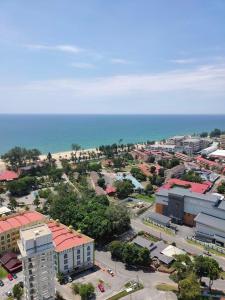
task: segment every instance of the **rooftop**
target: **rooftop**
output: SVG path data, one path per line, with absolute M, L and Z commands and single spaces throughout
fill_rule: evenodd
M 28 240 L 34 240 L 38 237 L 43 237 L 47 235 L 51 234 L 51 232 L 46 224 L 40 224 L 38 225 L 21 229 L 20 233 L 21 239 Z
M 34 211 L 25 211 L 27 212 L 18 213 L 13 215 L 7 216 L 9 217 L 0 218 L 0 233 L 1 233 L 12 230 L 13 229 L 18 229 L 31 223 L 32 223 L 45 220 L 45 216 L 38 212 Z
M 188 189 L 175 187 L 175 188 L 170 189 L 172 190 L 161 189 L 157 191 L 156 196 L 163 196 L 167 197 L 170 195 L 168 194 L 173 194 L 181 196 L 186 196 L 192 198 L 198 199 L 200 200 L 209 201 L 213 203 L 215 203 L 218 201 L 218 197 L 214 195 L 209 193 L 207 194 L 202 194 L 189 191 Z
M 215 156 L 225 158 L 225 150 L 219 149 L 215 151 L 210 154 L 210 156 Z
M 172 178 L 168 180 L 159 190 L 164 189 L 168 190 L 174 187 L 175 186 L 183 187 L 192 192 L 203 194 L 210 188 L 212 184 L 208 182 L 203 183 L 199 183 L 191 182 L 174 178 Z
M 210 215 L 208 215 L 204 213 L 199 213 L 194 219 L 196 223 L 200 223 L 211 227 L 219 230 L 225 232 L 225 219 L 221 219 Z
M 1 172 L 0 175 L 0 181 L 9 181 L 14 180 L 18 178 L 18 174 L 13 171 L 6 170 L 6 171 Z
M 53 235 L 53 240 L 55 244 L 55 251 L 58 252 L 64 251 L 64 250 L 73 248 L 74 247 L 82 245 L 94 241 L 91 238 L 76 231 L 71 229 L 64 225 L 63 224 L 52 221 L 51 221 L 47 224 Z

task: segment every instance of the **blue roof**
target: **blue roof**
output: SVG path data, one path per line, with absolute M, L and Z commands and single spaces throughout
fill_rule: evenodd
M 134 177 L 130 174 L 125 174 L 125 177 L 124 174 L 117 174 L 116 179 L 118 180 L 122 180 L 126 179 L 131 181 L 134 186 L 134 188 L 135 190 L 140 189 L 144 189 L 144 188 L 140 182 Z

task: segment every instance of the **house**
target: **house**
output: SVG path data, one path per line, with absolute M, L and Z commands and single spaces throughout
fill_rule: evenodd
M 22 262 L 18 259 L 18 255 L 16 253 L 12 252 L 8 252 L 8 253 L 3 254 L 0 259 L 0 264 L 10 273 L 14 273 L 20 271 L 21 271 L 22 267 Z
M 184 164 L 179 164 L 181 165 L 178 165 L 172 168 L 165 171 L 165 175 L 166 179 L 169 179 L 173 177 L 178 177 L 184 174 L 184 173 L 186 169 Z
M 4 182 L 12 181 L 18 178 L 19 177 L 17 173 L 13 171 L 7 170 L 0 173 L 0 181 L 6 181 Z

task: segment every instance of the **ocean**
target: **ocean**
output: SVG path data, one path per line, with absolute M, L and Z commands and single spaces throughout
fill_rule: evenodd
M 92 148 L 104 144 L 118 143 L 121 138 L 123 143 L 134 142 L 140 142 L 148 140 L 158 140 L 175 135 L 198 133 L 204 131 L 210 131 L 215 128 L 225 130 L 225 115 L 0 115 L 0 154 L 4 153 L 14 146 L 22 146 L 28 148 L 38 148 L 42 153 L 66 151 L 71 149 L 71 143 L 81 144 L 82 148 Z

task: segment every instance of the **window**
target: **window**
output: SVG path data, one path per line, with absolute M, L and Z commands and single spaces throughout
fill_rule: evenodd
M 91 259 L 90 257 L 87 257 L 87 258 L 88 263 Z
M 90 256 L 91 254 L 91 252 L 89 250 L 87 253 L 87 256 Z
M 68 264 L 68 259 L 64 259 L 64 264 Z
M 77 254 L 80 254 L 80 249 L 78 249 L 77 252 Z
M 64 268 L 64 270 L 68 270 L 68 265 L 65 265 Z
M 3 237 L 2 235 L 1 240 L 4 240 L 4 236 Z
M 77 260 L 80 260 L 80 255 L 77 255 Z
M 7 234 L 7 238 L 10 238 L 10 234 Z
M 81 261 L 79 259 L 77 262 L 77 265 L 80 265 L 81 263 Z
M 88 245 L 87 250 L 90 250 L 90 246 L 89 247 Z
M 68 254 L 64 254 L 64 259 L 67 258 L 68 258 Z

